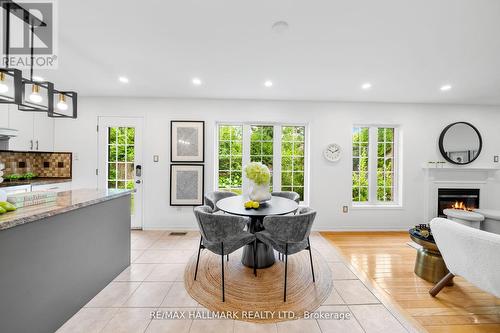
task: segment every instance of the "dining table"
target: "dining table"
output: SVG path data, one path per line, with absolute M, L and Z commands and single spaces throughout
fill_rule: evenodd
M 293 200 L 272 195 L 270 200 L 260 203 L 259 208 L 255 209 L 246 209 L 244 203 L 250 200 L 248 196 L 242 195 L 221 199 L 216 204 L 218 209 L 228 214 L 249 217 L 248 231 L 254 234 L 265 229 L 263 221 L 266 216 L 285 215 L 295 212 L 298 208 L 298 203 Z M 256 261 L 254 264 L 253 247 L 251 244 L 244 247 L 241 261 L 243 265 L 253 268 L 255 264 L 258 269 L 270 267 L 275 263 L 275 259 L 274 252 L 272 247 L 258 240 L 257 241 Z

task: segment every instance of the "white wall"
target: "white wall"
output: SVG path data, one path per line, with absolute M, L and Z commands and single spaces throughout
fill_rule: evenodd
M 97 167 L 97 138 L 96 131 L 97 117 L 106 115 L 121 116 L 143 116 L 145 120 L 144 151 L 144 228 L 195 228 L 195 223 L 191 208 L 169 207 L 169 133 L 171 120 L 204 120 L 206 124 L 206 189 L 213 189 L 214 141 L 214 129 L 216 121 L 243 121 L 302 122 L 309 124 L 310 138 L 310 206 L 319 211 L 315 229 L 330 230 L 344 230 L 405 229 L 409 226 L 424 222 L 424 171 L 421 166 L 429 161 L 444 160 L 440 157 L 437 143 L 440 132 L 448 124 L 455 121 L 467 121 L 475 125 L 483 135 L 484 149 L 475 166 L 493 166 L 493 155 L 500 155 L 500 107 L 385 104 L 290 102 L 227 100 L 188 100 L 165 99 L 81 98 L 79 102 L 79 116 L 77 120 L 56 120 L 55 150 L 72 151 L 77 154 L 79 160 L 74 162 L 73 174 L 75 187 L 95 187 L 97 182 L 95 171 Z M 403 141 L 403 209 L 351 209 L 348 214 L 342 214 L 342 206 L 350 203 L 351 187 L 351 170 L 350 151 L 351 129 L 353 124 L 400 124 Z M 344 149 L 344 156 L 339 163 L 333 164 L 324 160 L 322 153 L 327 143 L 338 142 Z M 500 194 L 500 181 L 489 187 L 490 198 L 498 198 Z M 500 202 L 496 200 L 482 205 L 500 209 Z M 153 155 L 160 155 L 160 163 L 153 163 Z

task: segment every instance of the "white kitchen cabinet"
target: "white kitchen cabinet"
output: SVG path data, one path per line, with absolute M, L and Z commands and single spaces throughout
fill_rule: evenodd
M 18 129 L 18 136 L 9 140 L 9 150 L 28 151 L 46 151 L 51 152 L 54 148 L 54 119 L 47 116 L 47 113 L 43 112 L 31 112 L 21 111 L 11 107 L 9 111 L 9 128 Z
M 7 104 L 0 104 L 0 127 L 4 128 L 8 128 L 9 126 L 9 105 Z
M 52 152 L 54 149 L 54 118 L 48 117 L 46 113 L 34 113 L 33 134 L 34 146 L 34 150 L 41 151 L 45 151 Z

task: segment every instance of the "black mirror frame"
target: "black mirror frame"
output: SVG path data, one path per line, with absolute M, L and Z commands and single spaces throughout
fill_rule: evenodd
M 477 128 L 473 125 L 467 122 L 455 122 L 445 127 L 441 133 L 439 139 L 439 149 L 441 153 L 441 154 L 445 160 L 453 164 L 460 165 L 466 165 L 470 164 L 476 160 L 479 157 L 482 150 L 483 144 L 482 137 L 480 133 Z M 459 163 L 455 161 L 450 158 L 449 157 L 444 149 L 443 143 L 446 132 L 453 126 L 458 124 L 464 124 L 469 126 L 475 131 L 478 136 L 479 140 L 479 147 L 478 151 L 476 155 L 473 159 L 466 163 Z

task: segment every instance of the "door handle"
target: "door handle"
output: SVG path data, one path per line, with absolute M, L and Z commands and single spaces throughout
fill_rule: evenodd
M 30 150 L 33 150 L 34 145 L 33 140 L 30 140 Z
M 36 150 L 39 150 L 39 142 L 40 141 L 36 140 Z
M 135 184 L 136 183 L 137 184 L 141 184 L 141 180 L 136 180 Z

